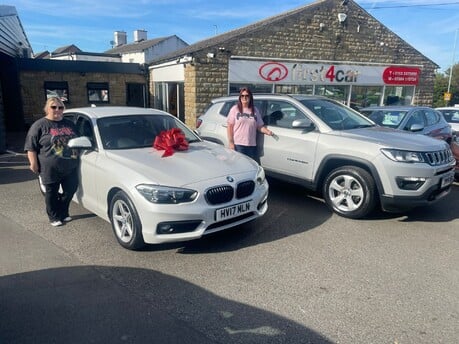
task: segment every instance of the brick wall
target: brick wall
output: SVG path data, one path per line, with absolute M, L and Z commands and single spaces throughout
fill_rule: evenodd
M 72 108 L 77 107 L 89 106 L 87 95 L 87 82 L 106 82 L 109 84 L 110 96 L 110 101 L 109 105 L 126 105 L 126 83 L 146 83 L 144 75 L 133 74 L 113 73 L 86 73 L 64 72 L 32 71 L 20 71 L 21 96 L 23 100 L 24 122 L 29 125 L 44 115 L 43 108 L 46 100 L 45 96 L 44 81 L 67 81 L 69 89 L 69 103 L 65 105 Z

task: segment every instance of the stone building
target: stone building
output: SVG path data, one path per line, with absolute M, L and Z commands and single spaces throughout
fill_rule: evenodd
M 352 0 L 320 0 L 315 2 L 232 31 L 204 40 L 156 60 L 150 66 L 150 89 L 153 106 L 176 114 L 190 126 L 194 126 L 196 117 L 203 112 L 212 98 L 237 92 L 242 86 L 249 86 L 253 92 L 265 92 L 319 94 L 334 98 L 356 108 L 374 104 L 401 104 L 432 105 L 435 70 L 440 67 L 411 46 L 377 20 Z

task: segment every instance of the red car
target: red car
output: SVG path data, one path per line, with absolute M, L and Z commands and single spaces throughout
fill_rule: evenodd
M 455 176 L 456 181 L 459 181 L 459 137 L 459 133 L 456 133 L 453 137 L 450 146 L 453 154 L 456 159 Z

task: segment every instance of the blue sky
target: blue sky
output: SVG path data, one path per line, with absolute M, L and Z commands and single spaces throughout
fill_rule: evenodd
M 128 43 L 133 41 L 133 31 L 139 29 L 147 31 L 148 39 L 172 35 L 176 35 L 190 44 L 249 24 L 286 11 L 315 2 L 310 0 L 262 0 L 240 1 L 212 0 L 144 0 L 132 1 L 113 0 L 109 1 L 79 0 L 56 1 L 52 0 L 11 0 L 2 4 L 15 6 L 34 53 L 46 50 L 52 51 L 59 47 L 74 44 L 84 51 L 91 52 L 103 52 L 110 49 L 114 31 L 126 31 Z M 459 28 L 459 1 L 449 0 L 356 0 L 358 4 L 392 31 L 440 66 L 440 71 L 444 71 L 451 66 L 452 62 L 459 63 L 459 43 L 455 43 L 456 34 Z

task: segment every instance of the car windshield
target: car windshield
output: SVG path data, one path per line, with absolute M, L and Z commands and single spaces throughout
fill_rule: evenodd
M 392 128 L 398 128 L 400 124 L 404 119 L 409 111 L 403 110 L 386 110 L 379 109 L 375 110 L 366 112 L 367 116 L 373 121 L 379 125 Z
M 457 109 L 439 109 L 439 110 L 443 115 L 445 119 L 448 123 L 459 123 L 459 108 Z
M 334 130 L 345 130 L 368 127 L 374 126 L 375 125 L 362 115 L 343 105 L 330 99 L 298 99 L 300 102 L 316 115 L 331 128 Z
M 180 128 L 184 134 L 186 139 L 189 143 L 201 140 L 187 127 L 181 122 L 170 116 L 162 115 L 144 115 L 140 114 L 138 115 L 118 116 L 102 118 L 97 121 L 103 147 L 108 150 L 115 149 L 128 149 L 148 147 L 152 147 L 154 141 L 156 137 L 160 132 L 169 130 L 173 128 Z

